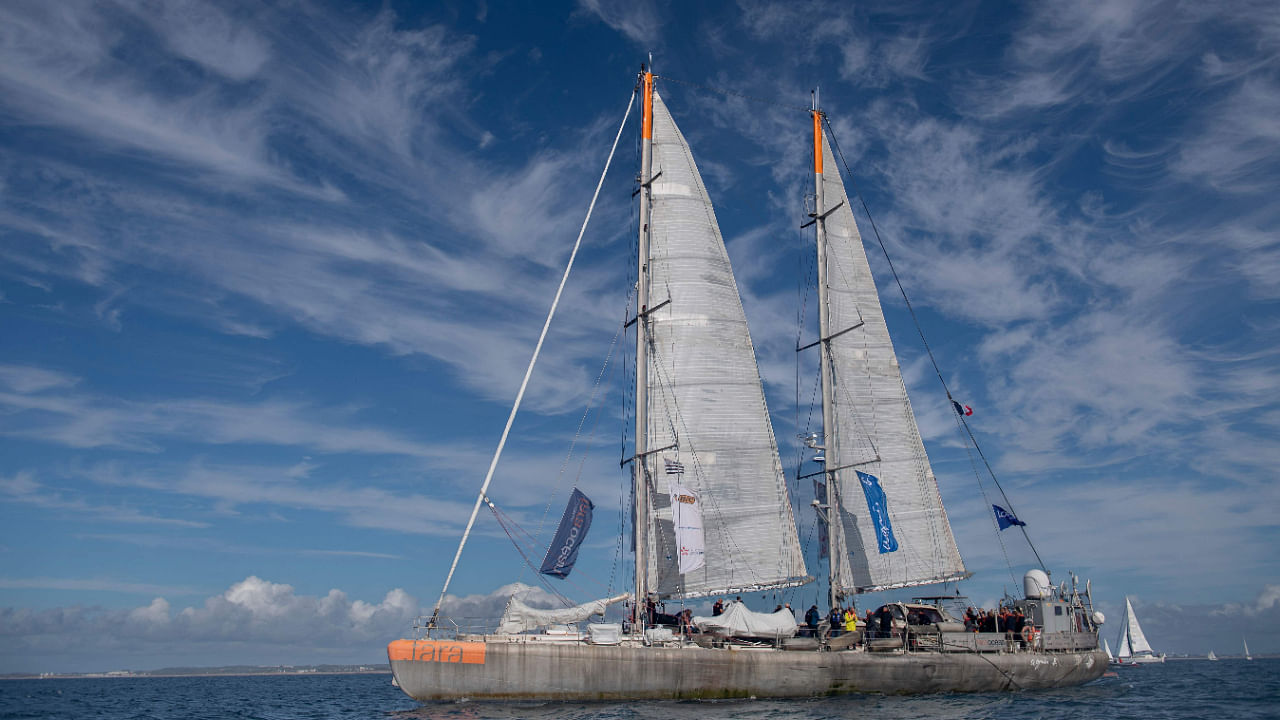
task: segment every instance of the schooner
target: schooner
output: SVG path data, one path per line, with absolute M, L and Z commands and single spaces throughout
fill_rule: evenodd
M 751 612 L 736 602 L 721 617 L 693 619 L 702 632 L 690 635 L 645 622 L 648 602 L 790 587 L 810 582 L 742 303 L 712 203 L 687 142 L 655 87 L 655 74 L 644 70 L 637 84 L 642 106 L 637 275 L 635 425 L 634 446 L 630 455 L 636 558 L 628 624 L 588 623 L 586 634 L 547 627 L 587 621 L 621 596 L 560 610 L 537 610 L 512 599 L 497 632 L 477 634 L 451 629 L 437 608 L 415 637 L 391 641 L 387 651 L 398 687 L 415 699 L 592 699 L 798 697 L 851 692 L 949 692 L 1043 688 L 1079 684 L 1101 676 L 1108 659 L 1096 646 L 1101 614 L 1093 613 L 1088 595 L 1050 585 L 1043 571 L 1029 572 L 1021 607 L 1034 622 L 1036 633 L 971 633 L 940 609 L 896 625 L 887 642 L 836 642 L 829 636 L 797 639 L 794 615 Z M 966 575 L 914 417 L 843 181 L 824 135 L 822 112 L 815 101 L 811 116 L 816 204 L 811 214 L 818 254 L 823 433 L 811 441 L 825 453 L 822 494 L 816 502 L 829 537 L 832 603 L 859 593 L 953 581 Z M 486 500 L 497 452 L 475 505 Z M 523 383 L 506 430 L 525 391 Z

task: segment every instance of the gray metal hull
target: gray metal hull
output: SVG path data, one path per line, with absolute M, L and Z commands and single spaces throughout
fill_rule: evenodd
M 803 697 L 862 692 L 898 694 L 948 692 L 982 692 L 1060 687 L 1081 684 L 1100 677 L 1107 667 L 1107 657 L 1101 650 L 1063 653 L 902 653 L 766 651 L 711 649 L 692 646 L 678 648 L 536 643 L 485 643 L 481 659 L 459 662 L 434 656 L 424 660 L 405 652 L 389 653 L 396 682 L 405 693 L 418 700 L 495 699 L 596 700 Z

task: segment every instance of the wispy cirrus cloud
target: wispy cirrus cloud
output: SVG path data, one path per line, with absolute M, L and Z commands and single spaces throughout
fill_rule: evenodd
M 164 594 L 187 595 L 194 594 L 196 590 L 183 586 L 168 586 L 145 583 L 123 582 L 105 579 L 81 579 L 42 577 L 28 578 L 12 578 L 2 577 L 0 581 L 0 588 L 30 590 L 71 590 L 75 591 L 90 590 L 116 593 L 139 594 Z
M 663 24 L 663 12 L 659 10 L 656 0 L 642 0 L 638 2 L 621 2 L 617 0 L 577 0 L 579 13 L 594 16 L 638 45 L 651 50 L 662 44 L 659 34 Z
M 63 391 L 68 376 L 57 374 L 64 382 L 53 385 L 30 385 L 31 368 L 10 368 L 10 375 L 25 376 L 25 392 L 0 392 L 0 406 L 4 411 L 0 434 L 81 448 L 112 447 L 151 452 L 158 450 L 167 439 L 193 440 L 214 445 L 246 442 L 306 447 L 325 452 L 349 452 L 430 457 L 438 453 L 431 446 L 382 429 L 349 423 L 340 419 L 351 410 L 338 408 L 326 411 L 305 404 L 282 402 L 241 403 L 197 398 L 182 398 L 165 401 L 135 401 L 99 396 L 84 391 Z M 327 412 L 332 413 L 332 424 L 317 419 Z
M 8 477 L 0 476 L 0 502 L 13 503 L 59 513 L 81 515 L 107 522 L 192 528 L 207 528 L 210 523 L 174 517 L 165 517 L 145 512 L 127 503 L 119 502 L 112 504 L 96 504 L 84 498 L 82 494 L 71 490 L 51 488 L 40 482 L 29 472 L 20 472 Z

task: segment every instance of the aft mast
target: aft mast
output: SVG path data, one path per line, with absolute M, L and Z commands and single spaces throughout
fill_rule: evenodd
M 850 595 L 959 580 L 967 577 L 908 397 L 871 270 L 832 148 L 823 144 L 824 115 L 815 99 L 812 115 L 814 139 L 815 205 L 813 216 L 816 230 L 821 360 L 827 509 L 826 514 L 833 600 Z
M 829 606 L 836 607 L 842 595 L 837 578 L 837 559 L 845 553 L 839 507 L 839 494 L 837 488 L 837 469 L 841 466 L 836 435 L 830 430 L 835 427 L 832 396 L 833 378 L 829 342 L 830 337 L 826 256 L 826 214 L 824 197 L 822 112 L 819 110 L 815 91 L 812 111 L 815 185 L 814 213 L 817 251 L 817 275 L 819 314 L 819 338 L 822 394 L 823 440 L 821 447 L 824 459 L 826 525 L 829 567 Z

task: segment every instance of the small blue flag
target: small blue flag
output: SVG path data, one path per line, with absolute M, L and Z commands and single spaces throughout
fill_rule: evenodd
M 1017 518 L 1012 513 L 997 505 L 992 505 L 994 511 L 997 519 L 1000 530 L 1006 529 L 1011 526 L 1026 526 L 1025 522 L 1021 521 Z
M 540 573 L 563 579 L 569 575 L 577 559 L 579 549 L 591 525 L 593 504 L 581 491 L 575 488 L 572 493 L 559 527 L 540 569 Z
M 889 515 L 887 509 L 887 499 L 877 477 L 857 470 L 856 474 L 862 486 L 867 503 L 870 516 L 875 527 L 879 553 L 883 554 L 893 552 L 898 549 L 898 544 L 894 535 Z

